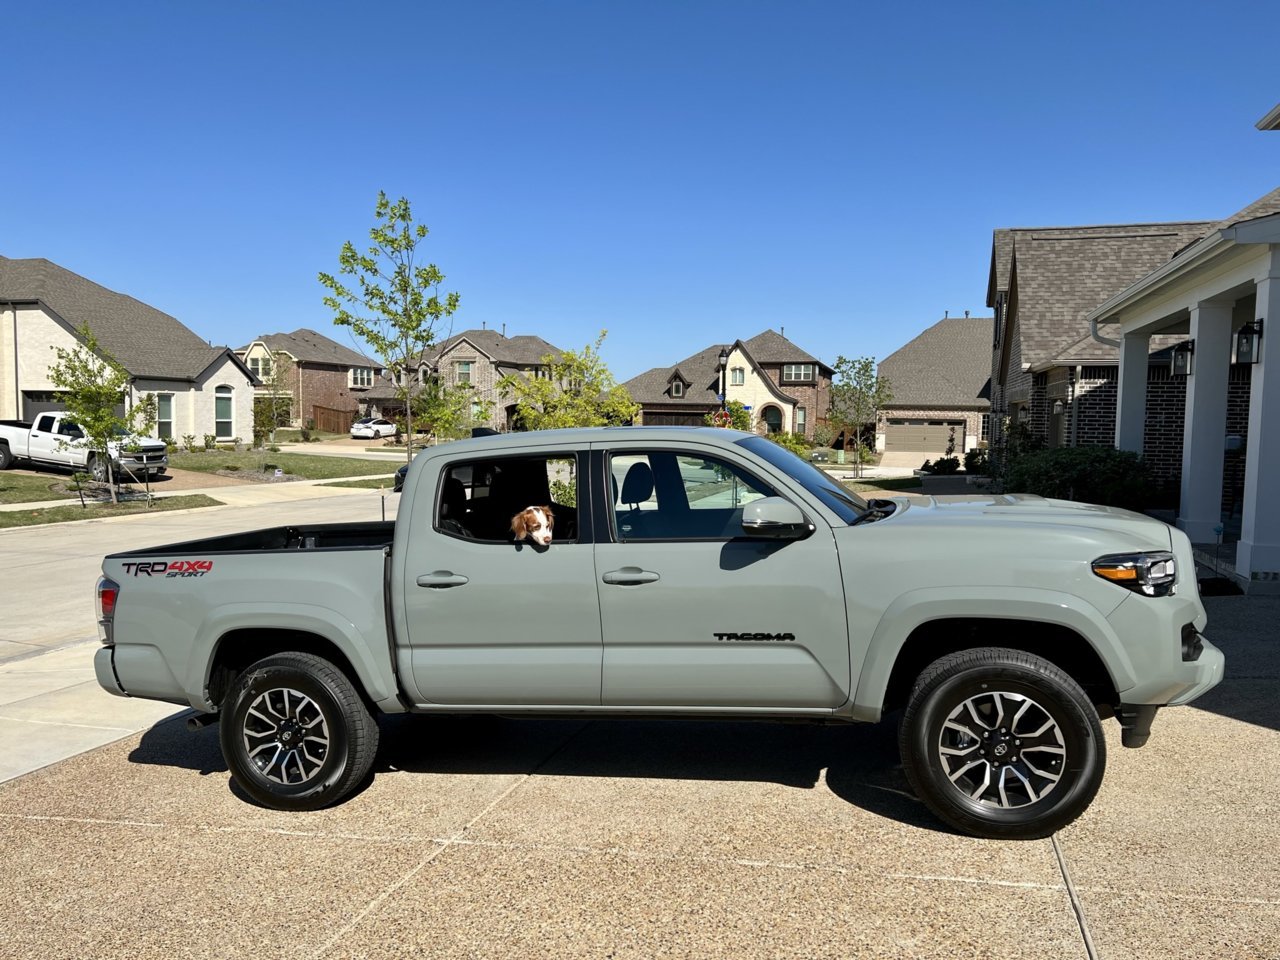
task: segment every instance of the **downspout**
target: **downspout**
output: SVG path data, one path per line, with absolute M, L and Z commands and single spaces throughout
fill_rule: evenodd
M 1069 384 L 1069 396 L 1072 411 L 1071 426 L 1071 447 L 1077 446 L 1078 428 L 1078 418 L 1079 410 L 1076 402 L 1078 385 L 1082 377 L 1082 364 L 1075 367 L 1074 377 Z
M 1099 331 L 1097 326 L 1098 322 L 1096 318 L 1090 318 L 1090 330 L 1092 338 L 1100 343 L 1119 349 L 1122 346 L 1120 341 L 1103 336 Z

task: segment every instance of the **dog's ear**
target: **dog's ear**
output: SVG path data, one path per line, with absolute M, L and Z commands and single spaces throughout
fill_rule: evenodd
M 539 508 L 545 513 L 548 529 L 554 529 L 554 514 L 550 506 L 543 506 Z
M 511 529 L 516 539 L 521 540 L 527 536 L 529 530 L 528 521 L 528 510 L 523 510 L 512 518 L 511 525 Z

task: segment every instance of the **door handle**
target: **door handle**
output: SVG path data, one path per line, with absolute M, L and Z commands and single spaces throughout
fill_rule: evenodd
M 660 577 L 658 573 L 634 567 L 626 567 L 604 573 L 602 577 L 604 583 L 617 585 L 637 585 L 659 581 Z
M 418 576 L 416 582 L 418 586 L 437 589 L 465 585 L 470 581 L 467 577 L 454 574 L 449 571 L 436 571 L 431 573 Z

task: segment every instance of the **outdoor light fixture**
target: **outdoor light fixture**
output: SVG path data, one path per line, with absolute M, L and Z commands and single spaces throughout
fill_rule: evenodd
M 1257 364 L 1258 360 L 1258 353 L 1263 331 L 1263 320 L 1259 318 L 1242 326 L 1237 332 L 1235 341 L 1236 353 L 1235 363 Z
M 1054 415 L 1059 415 L 1063 414 L 1065 407 L 1063 400 L 1055 400 L 1053 406 L 1052 411 Z
M 1194 340 L 1186 340 L 1173 348 L 1171 367 L 1172 376 L 1186 376 L 1193 373 Z
M 718 357 L 718 366 L 722 369 L 726 366 L 729 355 L 727 349 L 722 348 Z
M 1030 413 L 1028 406 L 1022 406 L 1018 408 L 1018 413 L 1017 415 L 1020 423 L 1029 419 Z

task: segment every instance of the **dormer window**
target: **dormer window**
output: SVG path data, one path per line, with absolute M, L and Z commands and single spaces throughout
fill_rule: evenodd
M 673 398 L 678 398 L 684 396 L 684 386 L 683 382 L 677 379 L 672 381 L 670 387 L 670 393 Z

